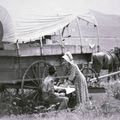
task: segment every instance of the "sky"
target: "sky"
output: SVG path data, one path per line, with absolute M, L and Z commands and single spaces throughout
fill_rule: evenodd
M 36 10 L 40 10 L 42 15 L 47 14 L 67 14 L 71 13 L 78 12 L 78 13 L 83 10 L 90 9 L 94 10 L 107 14 L 116 14 L 120 15 L 120 0 L 0 0 L 0 5 L 1 5 L 8 9 L 8 11 L 9 11 L 15 15 L 16 13 L 15 11 L 19 12 L 16 15 L 23 14 L 24 11 L 29 10 L 29 9 L 34 11 Z

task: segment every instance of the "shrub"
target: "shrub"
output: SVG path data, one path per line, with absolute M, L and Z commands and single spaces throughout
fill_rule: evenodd
M 116 99 L 120 100 L 120 81 L 118 79 L 117 81 L 109 83 L 104 87 L 106 87 L 106 91 L 108 95 L 109 96 L 114 97 Z

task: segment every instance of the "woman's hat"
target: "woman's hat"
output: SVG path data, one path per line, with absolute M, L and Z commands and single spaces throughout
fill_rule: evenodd
M 72 54 L 70 52 L 66 52 L 62 57 L 63 58 L 68 62 L 71 64 L 74 64 L 74 62 Z

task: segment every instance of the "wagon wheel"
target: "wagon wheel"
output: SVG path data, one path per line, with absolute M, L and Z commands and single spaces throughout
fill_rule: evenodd
M 28 98 L 33 100 L 35 102 L 33 103 L 39 104 L 39 103 L 41 100 L 41 93 L 42 95 L 41 91 L 42 92 L 41 90 L 42 80 L 47 76 L 48 72 L 48 68 L 50 65 L 50 64 L 45 62 L 45 61 L 40 60 L 38 61 L 37 61 L 31 64 L 26 70 L 23 76 L 21 85 L 22 95 Z
M 81 71 L 84 75 L 86 79 L 88 86 L 88 87 L 91 86 L 95 86 L 99 84 L 98 76 L 96 72 L 91 68 L 87 67 L 85 67 L 81 69 Z M 92 81 L 89 80 L 96 77 L 97 79 L 98 80 L 94 82 Z

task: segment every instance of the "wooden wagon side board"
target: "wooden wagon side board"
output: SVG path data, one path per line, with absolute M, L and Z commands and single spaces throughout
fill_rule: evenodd
M 0 50 L 0 56 L 18 56 L 17 50 Z
M 90 53 L 93 51 L 89 49 L 88 46 L 84 46 L 82 49 L 82 52 L 80 47 L 81 46 L 76 45 L 78 46 L 74 45 L 67 45 L 63 47 L 62 47 L 59 45 L 46 45 L 41 48 L 39 47 L 31 47 L 27 48 L 19 49 L 19 55 L 22 56 L 37 56 L 44 55 L 42 56 L 46 55 L 44 56 L 49 55 L 59 55 L 64 53 L 68 51 L 69 51 L 73 54 L 81 54 L 83 52 L 84 53 Z
M 3 44 L 4 46 L 4 50 L 0 50 L 0 56 L 17 56 L 21 57 L 34 56 L 55 55 L 60 55 L 68 51 L 69 51 L 73 54 L 89 53 L 91 53 L 95 51 L 96 50 L 93 50 L 87 45 L 82 46 L 78 45 L 66 45 L 62 46 L 58 44 L 50 45 L 44 45 L 41 47 L 39 43 L 35 44 L 30 43 L 26 44 L 25 43 L 21 43 L 21 45 L 20 43 L 18 47 L 17 44 Z

